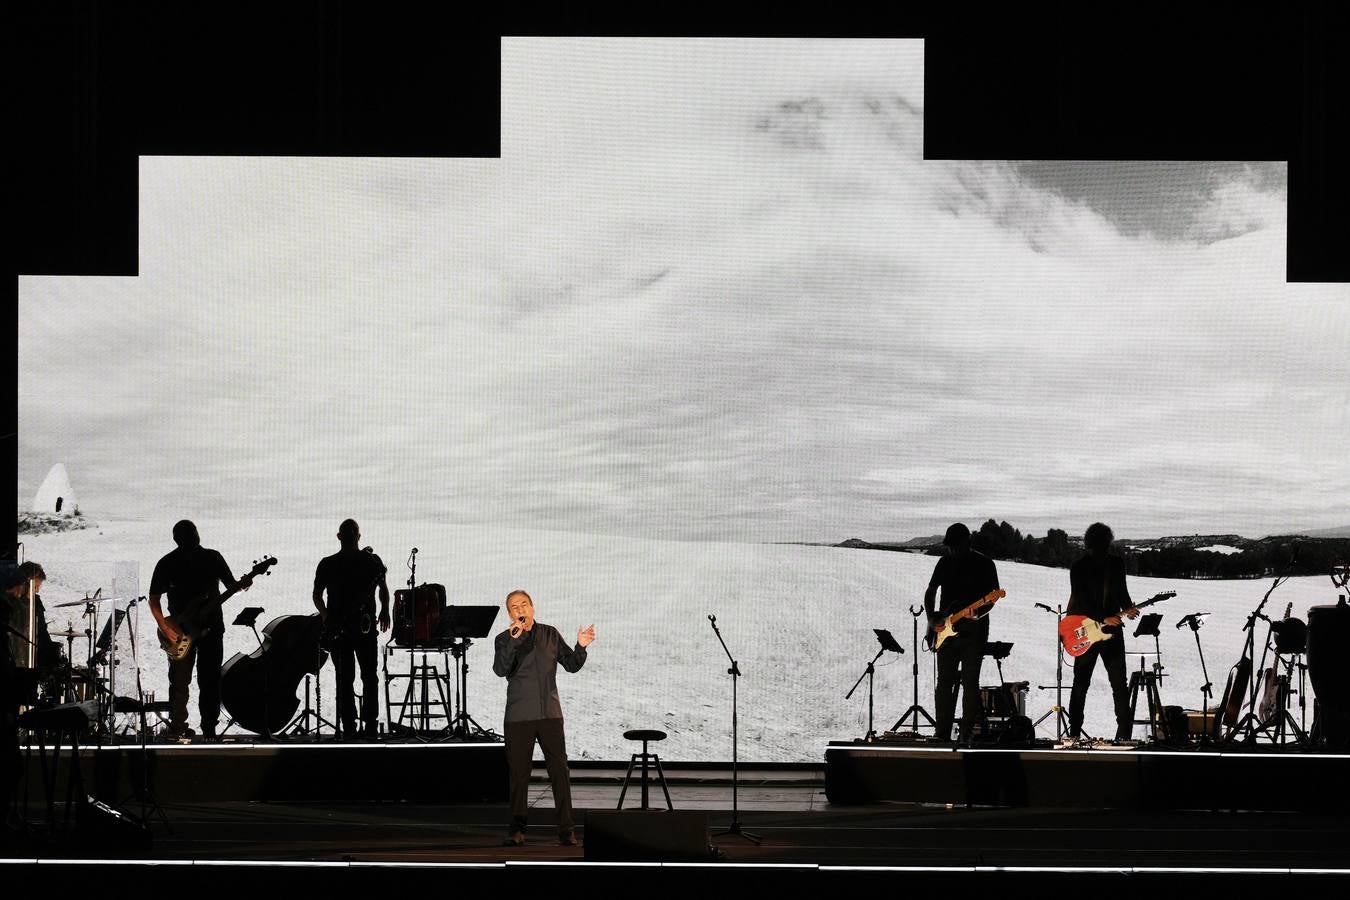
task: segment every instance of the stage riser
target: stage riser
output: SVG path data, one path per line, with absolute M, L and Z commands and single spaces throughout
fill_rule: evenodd
M 1334 812 L 1350 810 L 1350 757 L 1340 756 L 1209 754 L 1152 754 L 1144 752 L 992 751 L 915 752 L 832 748 L 826 755 L 826 794 L 831 803 L 909 802 L 1090 809 L 1227 810 Z
M 503 744 L 429 744 L 421 745 L 235 747 L 151 747 L 144 752 L 134 747 L 80 749 L 82 769 L 86 790 L 101 799 L 140 798 L 146 773 L 153 799 L 178 803 L 226 801 L 431 802 L 507 802 L 510 790 Z M 35 748 L 28 763 L 30 797 L 41 793 L 41 767 Z M 69 751 L 62 754 L 58 798 L 64 797 Z

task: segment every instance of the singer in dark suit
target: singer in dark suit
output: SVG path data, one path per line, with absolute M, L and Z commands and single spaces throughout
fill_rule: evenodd
M 511 820 L 505 845 L 524 845 L 533 750 L 536 739 L 543 752 L 559 817 L 559 843 L 563 846 L 576 846 L 562 714 L 556 681 L 556 669 L 559 664 L 569 672 L 578 672 L 587 659 L 586 647 L 595 639 L 594 625 L 578 630 L 575 646 L 568 647 L 555 627 L 535 621 L 532 599 L 524 590 L 515 590 L 505 598 L 511 625 L 495 637 L 494 673 L 508 679 L 507 700 L 504 720 L 505 744 L 510 780 Z

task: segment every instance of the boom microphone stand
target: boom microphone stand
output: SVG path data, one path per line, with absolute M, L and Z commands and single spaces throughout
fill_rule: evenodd
M 1190 628 L 1194 634 L 1204 682 L 1202 689 L 1202 735 L 1200 740 L 1201 746 L 1207 746 L 1210 742 L 1210 731 L 1208 719 L 1209 702 L 1212 696 L 1212 685 L 1208 677 L 1201 644 L 1198 632 L 1205 619 L 1211 613 L 1204 612 L 1189 614 L 1181 619 L 1176 625 L 1178 629 L 1184 626 Z
M 936 724 L 934 719 L 924 707 L 919 704 L 918 697 L 918 658 L 917 647 L 918 621 L 923 612 L 923 607 L 910 606 L 909 611 L 913 618 L 912 637 L 912 680 L 913 700 L 912 704 L 892 727 L 891 731 L 899 731 L 909 718 L 913 716 L 913 731 L 917 734 L 920 727 L 920 717 L 927 721 L 928 725 L 936 731 Z
M 731 664 L 727 672 L 732 676 L 733 690 L 733 709 L 732 714 L 733 736 L 733 811 L 732 820 L 727 829 L 714 833 L 714 837 L 730 834 L 742 837 L 757 845 L 763 840 L 760 835 L 743 830 L 739 821 L 738 804 L 738 731 L 737 682 L 741 674 L 737 662 L 730 653 L 717 627 L 715 616 L 710 614 L 708 619 Z
M 873 684 L 875 663 L 887 650 L 903 654 L 903 648 L 899 646 L 889 631 L 881 629 L 873 629 L 882 647 L 867 665 L 864 672 L 845 696 L 845 700 L 849 700 L 865 677 L 868 682 L 868 727 L 864 741 L 870 743 L 876 741 L 876 733 L 873 726 Z

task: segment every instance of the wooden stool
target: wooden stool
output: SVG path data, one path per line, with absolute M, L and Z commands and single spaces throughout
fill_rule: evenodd
M 648 773 L 649 761 L 655 765 L 669 810 L 673 810 L 673 806 L 659 758 L 656 754 L 648 753 L 648 743 L 663 740 L 667 737 L 666 733 L 658 730 L 639 730 L 628 730 L 624 734 L 625 739 L 642 742 L 642 752 L 632 754 L 617 806 L 621 810 L 635 764 L 641 763 L 641 809 L 646 810 L 650 808 L 648 804 Z

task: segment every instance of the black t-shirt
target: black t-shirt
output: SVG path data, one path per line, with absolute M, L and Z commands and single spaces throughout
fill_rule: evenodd
M 376 591 L 386 570 L 382 560 L 372 552 L 345 549 L 321 560 L 315 574 L 315 590 L 327 590 L 326 604 L 330 619 L 338 624 L 347 625 L 357 622 L 362 615 L 374 616 Z
M 939 586 L 941 590 L 935 611 L 946 617 L 968 606 L 999 587 L 995 564 L 992 559 L 977 551 L 972 550 L 965 554 L 945 555 L 939 559 L 933 571 L 929 587 Z
M 1066 613 L 1077 615 L 1084 615 L 1099 621 L 1118 614 L 1131 607 L 1132 603 L 1126 584 L 1125 566 L 1122 557 L 1110 555 L 1095 556 L 1089 552 L 1077 560 L 1070 568 L 1071 596 Z
M 169 615 L 190 615 L 202 626 L 218 625 L 223 628 L 223 615 L 218 603 L 211 602 L 220 597 L 219 583 L 224 583 L 227 588 L 235 588 L 239 585 L 221 554 L 217 551 L 198 546 L 191 548 L 180 547 L 161 558 L 156 565 L 151 579 L 150 595 L 168 595 Z

